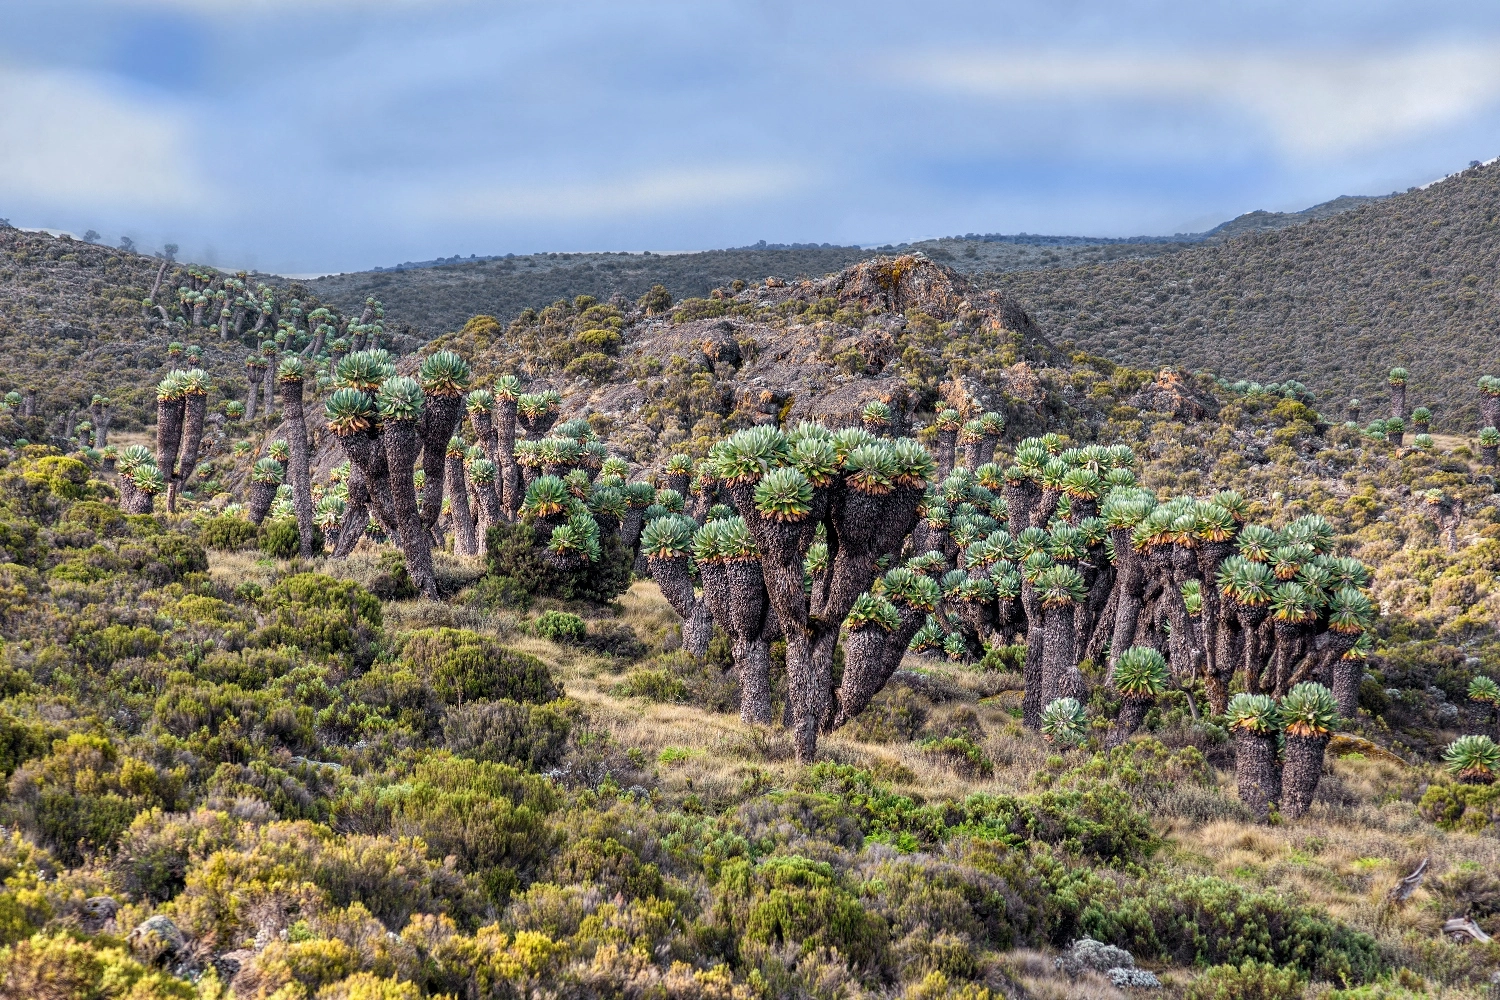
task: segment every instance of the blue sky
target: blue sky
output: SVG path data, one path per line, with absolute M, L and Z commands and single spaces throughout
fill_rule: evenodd
M 1115 235 L 1196 231 L 1250 209 L 1293 210 L 1339 195 L 1404 189 L 1500 153 L 1500 5 L 1455 0 L 1265 3 L 1172 0 L 805 3 L 792 0 L 600 3 L 431 0 L 0 0 L 0 214 L 15 224 L 130 236 L 147 248 L 175 241 L 191 259 L 291 273 L 349 270 L 437 256 L 554 250 L 699 249 L 766 241 L 876 244 L 967 232 L 1032 232 Z

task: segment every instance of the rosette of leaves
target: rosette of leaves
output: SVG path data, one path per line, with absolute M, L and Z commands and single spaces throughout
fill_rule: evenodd
M 587 508 L 599 524 L 600 530 L 607 534 L 617 531 L 627 515 L 629 510 L 623 491 L 616 487 L 606 486 L 594 489 L 586 501 Z
M 1269 562 L 1277 579 L 1283 581 L 1291 581 L 1298 575 L 1303 565 L 1313 554 L 1309 546 L 1298 544 L 1289 544 L 1277 547 L 1271 554 Z
M 371 397 L 361 389 L 348 387 L 335 390 L 325 404 L 325 417 L 329 430 L 338 437 L 343 438 L 368 431 L 378 418 L 376 407 Z
M 837 452 L 831 440 L 812 436 L 805 436 L 791 444 L 789 457 L 792 466 L 802 473 L 815 488 L 831 485 L 840 473 L 840 464 Z
M 782 467 L 774 470 L 760 478 L 754 492 L 755 507 L 766 518 L 780 522 L 799 522 L 809 516 L 812 510 L 813 486 L 805 475 L 796 467 Z
M 571 496 L 585 501 L 592 495 L 593 485 L 589 480 L 587 473 L 581 469 L 574 469 L 562 477 Z
M 269 510 L 284 479 L 284 466 L 272 457 L 263 457 L 255 462 L 252 468 L 248 512 L 250 521 L 257 525 L 261 524 Z
M 1284 530 L 1284 536 L 1289 544 L 1308 547 L 1312 554 L 1327 554 L 1333 550 L 1336 539 L 1336 532 L 1332 525 L 1320 515 L 1313 514 L 1299 518 L 1288 524 Z
M 720 442 L 714 464 L 714 474 L 727 485 L 754 484 L 773 469 L 785 465 L 790 458 L 791 444 L 787 437 L 774 427 L 756 426 L 736 433 Z
M 1295 819 L 1304 814 L 1311 804 L 1323 769 L 1324 753 L 1338 716 L 1336 699 L 1329 689 L 1314 682 L 1305 682 L 1291 688 L 1281 702 L 1281 716 L 1285 737 L 1285 760 L 1282 777 L 1282 789 L 1287 816 Z
M 918 654 L 933 650 L 942 649 L 947 638 L 947 634 L 934 616 L 928 616 L 925 622 L 912 637 L 907 648 L 910 653 Z
M 715 504 L 710 507 L 706 513 L 706 521 L 719 521 L 728 519 L 736 516 L 732 507 L 725 504 Z
M 1060 747 L 1069 748 L 1079 745 L 1087 737 L 1088 723 L 1083 707 L 1077 699 L 1070 697 L 1062 697 L 1053 700 L 1046 705 L 1041 716 L 1041 731 L 1046 742 Z
M 1281 801 L 1282 771 L 1278 758 L 1278 735 L 1282 727 L 1281 711 L 1275 700 L 1268 695 L 1241 693 L 1234 696 L 1227 705 L 1227 723 L 1235 742 L 1236 756 L 1236 776 L 1239 798 L 1264 822 L 1272 811 Z
M 1493 783 L 1500 768 L 1500 748 L 1490 737 L 1482 735 L 1466 735 L 1460 737 L 1448 745 L 1443 754 L 1446 768 L 1461 782 L 1466 784 L 1487 785 Z
M 1198 616 L 1203 612 L 1204 601 L 1200 581 L 1196 580 L 1187 580 L 1180 586 L 1180 593 L 1183 600 L 1184 609 L 1189 616 Z
M 1048 537 L 1046 551 L 1058 563 L 1075 563 L 1083 558 L 1087 553 L 1088 544 L 1082 531 L 1073 525 L 1065 524 L 1057 524 Z
M 906 566 L 916 572 L 931 577 L 941 576 L 947 569 L 946 559 L 941 552 L 930 550 L 907 559 Z
M 630 473 L 630 467 L 629 462 L 619 456 L 608 456 L 601 464 L 601 475 L 608 475 L 619 476 L 622 480 L 628 477 Z
M 339 385 L 372 394 L 377 393 L 385 380 L 394 374 L 393 366 L 375 351 L 360 351 L 348 355 L 341 359 L 335 369 L 335 382 Z
M 665 470 L 666 485 L 681 495 L 686 495 L 693 470 L 693 461 L 690 456 L 678 453 L 669 457 L 666 463 Z
M 804 569 L 805 587 L 810 590 L 814 580 L 827 571 L 829 563 L 827 545 L 823 542 L 814 542 L 809 547 L 804 559 Z
M 551 475 L 539 477 L 528 486 L 521 509 L 522 515 L 531 519 L 542 520 L 554 519 L 564 514 L 568 508 L 570 495 L 566 485 L 562 479 Z
M 873 401 L 866 404 L 861 410 L 861 420 L 864 426 L 873 433 L 879 433 L 889 430 L 891 423 L 891 411 L 888 405 L 879 401 Z
M 1140 726 L 1156 698 L 1166 690 L 1169 678 L 1167 661 L 1157 650 L 1147 647 L 1131 647 L 1120 654 L 1114 666 L 1112 681 L 1122 700 L 1120 713 L 1107 738 L 1106 745 L 1113 746 L 1125 742 Z
M 878 629 L 884 632 L 893 632 L 899 630 L 901 623 L 901 614 L 893 603 L 882 595 L 865 592 L 858 596 L 845 620 L 845 625 L 851 634 L 858 630 L 867 629 Z
M 1487 426 L 1480 430 L 1478 437 L 1483 459 L 1487 465 L 1493 466 L 1497 464 L 1497 454 L 1500 454 L 1500 430 L 1493 426 Z
M 683 496 L 674 489 L 664 487 L 657 490 L 654 497 L 654 502 L 673 513 L 682 514 L 685 510 L 685 502 Z
M 947 659 L 951 662 L 962 662 L 970 659 L 970 650 L 968 642 L 960 632 L 946 633 L 942 646 L 943 651 Z
M 651 559 L 682 559 L 689 556 L 697 527 L 690 519 L 677 515 L 667 514 L 651 520 L 644 526 L 641 537 L 641 550 Z
M 1246 525 L 1240 532 L 1236 539 L 1238 553 L 1246 559 L 1261 563 L 1271 562 L 1274 552 L 1282 546 L 1282 540 L 1278 532 L 1263 525 Z

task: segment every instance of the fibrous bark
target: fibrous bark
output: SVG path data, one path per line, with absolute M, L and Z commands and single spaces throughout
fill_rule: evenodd
M 291 482 L 293 505 L 298 526 L 299 540 L 299 554 L 305 559 L 314 555 L 316 532 L 310 482 L 310 453 L 304 414 L 304 381 L 300 378 L 280 380 L 286 431 L 290 452 L 289 478 Z
M 424 597 L 433 600 L 440 598 L 432 566 L 430 537 L 418 508 L 414 480 L 414 471 L 419 445 L 415 421 L 408 419 L 392 419 L 385 422 L 383 431 L 391 495 L 400 535 L 400 544 L 406 559 L 407 568 L 414 584 Z

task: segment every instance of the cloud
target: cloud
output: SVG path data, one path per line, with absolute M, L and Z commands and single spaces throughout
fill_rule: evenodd
M 196 172 L 188 134 L 189 124 L 184 116 L 112 93 L 92 78 L 71 73 L 0 68 L 0 189 L 11 199 L 29 199 L 63 209 L 79 206 L 133 209 L 194 209 L 210 201 L 208 189 Z
M 799 171 L 779 166 L 709 165 L 656 171 L 618 178 L 559 184 L 517 182 L 512 185 L 480 185 L 436 191 L 437 185 L 426 186 L 405 201 L 407 212 L 430 219 L 477 221 L 558 221 L 585 220 L 712 207 L 787 194 L 805 179 Z
M 1500 41 L 1432 46 L 1403 51 L 1342 54 L 1325 52 L 1171 54 L 1151 55 L 1071 52 L 1034 55 L 976 51 L 929 54 L 899 67 L 907 78 L 938 90 L 986 98 L 1144 100 L 1185 105 L 1226 105 L 1261 122 L 1284 151 L 1300 157 L 1324 158 L 1376 148 L 1402 138 L 1462 121 L 1500 100 Z

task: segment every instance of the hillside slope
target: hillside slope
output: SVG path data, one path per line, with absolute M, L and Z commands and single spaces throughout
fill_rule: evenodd
M 430 337 L 456 330 L 475 314 L 511 317 L 528 308 L 539 309 L 559 299 L 585 294 L 604 300 L 618 294 L 635 300 L 656 284 L 663 284 L 675 298 L 706 296 L 712 288 L 729 285 L 737 279 L 751 283 L 772 276 L 784 279 L 821 275 L 847 266 L 870 255 L 858 247 L 822 247 L 814 249 L 767 250 L 744 249 L 668 255 L 619 253 L 539 254 L 463 262 L 432 267 L 347 273 L 314 279 L 305 283 L 319 298 L 351 310 L 373 295 L 386 304 L 388 320 L 397 328 L 409 327 Z
M 1169 256 L 1064 270 L 1035 270 L 988 276 L 985 282 L 1018 298 L 1054 337 L 1133 365 L 1172 364 L 1267 381 L 1298 378 L 1317 392 L 1330 415 L 1342 414 L 1342 402 L 1352 395 L 1365 398 L 1369 414 L 1385 411 L 1385 373 L 1396 364 L 1411 370 L 1410 405 L 1430 405 L 1444 429 L 1472 430 L 1478 418 L 1475 379 L 1495 366 L 1496 265 L 1500 258 L 1500 165 L 1471 168 L 1447 180 L 1305 225 L 1186 249 Z

